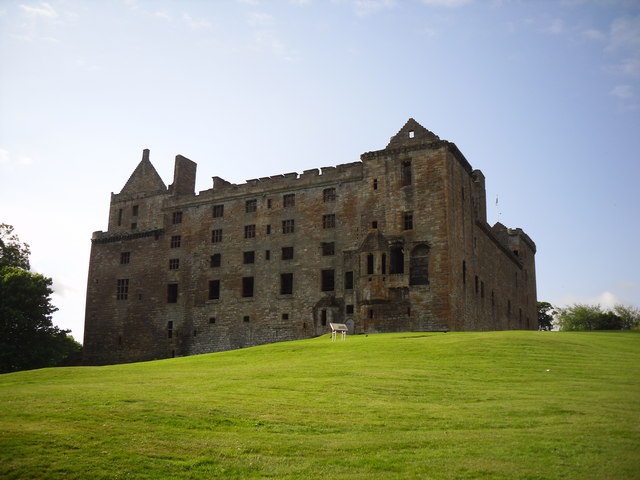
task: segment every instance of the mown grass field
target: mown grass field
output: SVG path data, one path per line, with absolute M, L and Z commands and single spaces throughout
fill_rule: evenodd
M 640 479 L 640 332 L 492 332 L 488 333 L 392 334 L 348 337 L 347 341 L 332 343 L 327 337 L 199 356 L 120 366 L 48 369 L 0 375 L 0 478 L 111 479 L 203 479 L 211 478 L 338 479 Z

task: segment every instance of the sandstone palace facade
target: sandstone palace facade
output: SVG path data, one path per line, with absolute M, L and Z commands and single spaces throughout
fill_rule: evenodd
M 358 162 L 255 179 L 237 185 L 214 176 L 212 188 L 195 194 L 196 163 L 177 155 L 173 183 L 167 187 L 150 162 L 148 149 L 120 193 L 112 194 L 107 231 L 93 233 L 88 282 L 84 342 L 85 364 L 104 364 L 139 361 L 227 350 L 267 343 L 314 337 L 329 332 L 329 322 L 345 323 L 353 334 L 381 332 L 537 329 L 535 257 L 536 245 L 520 228 L 510 229 L 498 223 L 491 228 L 486 221 L 485 179 L 480 170 L 474 170 L 455 144 L 443 140 L 410 118 L 384 149 L 363 154 Z

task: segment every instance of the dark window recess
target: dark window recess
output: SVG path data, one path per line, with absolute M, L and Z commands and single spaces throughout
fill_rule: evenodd
M 246 239 L 251 238 L 255 238 L 256 234 L 256 226 L 254 225 L 246 225 L 244 228 L 244 238 Z
M 183 212 L 181 211 L 177 211 L 172 213 L 172 223 L 174 224 L 178 224 L 182 223 Z
M 401 185 L 404 186 L 412 184 L 412 177 L 411 160 L 406 160 L 401 163 Z
M 267 208 L 270 209 L 272 208 L 272 199 L 268 199 L 267 202 Z
M 289 318 L 289 314 L 287 313 L 283 313 L 282 315 L 282 319 L 284 320 L 288 320 Z
M 123 264 L 129 264 L 130 262 L 130 252 L 121 252 L 120 263 Z
M 216 253 L 210 257 L 210 266 L 215 268 L 216 267 L 220 267 L 221 265 L 221 255 L 220 253 Z
M 328 256 L 335 255 L 335 243 L 333 242 L 324 242 L 321 244 L 322 254 L 324 256 Z
M 348 271 L 346 272 L 345 273 L 345 289 L 349 290 L 354 288 L 354 280 L 353 271 Z
M 345 312 L 347 314 L 353 314 L 354 312 L 354 306 L 352 305 L 346 305 Z
M 176 236 L 172 236 L 170 240 L 170 248 L 179 248 L 181 245 L 181 236 L 177 235 Z
M 174 283 L 170 284 L 168 284 L 167 293 L 167 303 L 177 303 L 178 297 L 178 284 Z
M 216 322 L 216 317 L 210 317 L 209 320 L 209 324 L 215 324 Z
M 382 254 L 381 259 L 381 272 L 384 276 L 386 274 L 387 260 L 387 256 L 386 254 Z
M 218 205 L 214 205 L 213 208 L 213 218 L 219 218 L 224 216 L 224 205 L 222 204 Z
M 371 226 L 372 229 L 377 229 L 378 227 L 378 222 L 376 221 L 372 221 Z
M 254 295 L 254 277 L 243 277 L 242 280 L 242 297 L 253 297 Z
M 282 228 L 283 234 L 294 233 L 295 227 L 295 223 L 294 219 L 290 219 L 288 220 L 284 220 L 282 223 Z
M 132 223 L 131 224 L 131 228 L 132 230 L 137 229 L 137 224 L 138 223 L 134 222 Z
M 210 280 L 209 283 L 209 290 L 208 299 L 211 300 L 216 300 L 220 298 L 220 280 Z
M 139 207 L 138 205 L 134 205 L 132 208 L 132 216 L 138 216 L 139 211 Z
M 321 291 L 334 291 L 335 287 L 335 272 L 333 269 L 321 270 Z
M 266 225 L 266 233 L 267 235 L 271 234 L 271 225 L 269 224 L 270 225 Z
M 167 324 L 167 338 L 172 338 L 173 336 L 173 321 L 168 321 Z
M 374 274 L 374 255 L 370 253 L 367 256 L 367 274 L 370 275 Z
M 321 313 L 321 324 L 322 326 L 326 326 L 327 324 L 327 312 L 326 310 L 322 310 Z
M 368 312 L 368 317 L 371 319 L 375 318 L 374 317 L 374 311 L 373 309 L 369 309 Z
M 256 212 L 257 206 L 257 200 L 253 199 L 251 200 L 247 200 L 245 204 L 245 209 L 246 213 L 249 213 Z
M 411 253 L 410 264 L 410 285 L 426 285 L 429 283 L 428 276 L 428 268 L 429 248 L 425 245 L 417 245 Z
M 117 225 L 120 226 L 122 225 L 123 209 L 119 209 L 118 216 L 118 218 Z
M 406 230 L 412 230 L 413 228 L 413 217 L 412 213 L 404 213 L 403 216 L 403 229 Z
M 179 268 L 179 260 L 178 258 L 174 258 L 169 260 L 169 269 L 172 270 L 178 270 Z
M 250 322 L 250 316 L 244 316 L 243 318 L 243 322 L 248 323 Z
M 335 228 L 335 214 L 326 214 L 328 215 L 323 215 L 322 220 L 322 225 L 324 229 L 333 228 Z
M 377 190 L 378 188 L 378 179 L 373 179 L 373 190 Z
M 282 260 L 288 260 L 293 259 L 294 255 L 294 247 L 282 247 L 282 252 L 281 256 Z
M 325 203 L 328 202 L 332 202 L 336 200 L 336 189 L 332 187 L 333 188 L 327 188 L 323 190 L 323 200 Z
M 270 250 L 265 250 L 265 260 L 270 260 Z
M 284 295 L 293 293 L 293 273 L 284 273 L 280 275 L 280 294 Z
M 393 246 L 390 250 L 390 274 L 404 274 L 404 252 L 402 246 Z
M 128 295 L 129 279 L 118 279 L 117 282 L 117 289 L 116 296 L 117 300 L 126 300 L 128 299 Z
M 246 264 L 251 264 L 255 263 L 255 251 L 245 251 L 247 252 L 243 252 L 243 263 Z
M 211 239 L 212 243 L 218 243 L 222 242 L 223 236 L 223 230 L 221 229 L 216 229 L 212 230 L 212 235 Z
M 295 205 L 295 194 L 287 194 L 283 195 L 283 205 L 285 208 L 290 207 L 294 207 Z

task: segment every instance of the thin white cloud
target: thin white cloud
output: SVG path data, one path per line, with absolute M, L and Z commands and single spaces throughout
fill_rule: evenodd
M 457 7 L 465 5 L 470 3 L 474 0 L 421 0 L 422 3 L 429 6 L 444 7 Z
M 163 11 L 158 11 L 154 13 L 154 16 L 160 18 L 167 20 L 171 20 L 172 19 L 170 15 L 167 12 Z
M 259 4 L 259 0 L 235 0 L 236 2 L 236 3 L 248 5 L 252 6 L 256 6 Z
M 195 30 L 205 28 L 211 28 L 211 23 L 207 20 L 202 18 L 200 19 L 195 19 L 187 13 L 182 13 L 182 20 L 191 28 Z
M 621 17 L 614 20 L 611 25 L 610 30 L 610 42 L 608 48 L 610 50 L 618 50 L 622 49 L 630 51 L 636 55 L 640 55 L 640 16 L 634 17 Z
M 355 10 L 358 15 L 363 16 L 376 13 L 382 10 L 394 8 L 396 4 L 396 0 L 356 0 L 354 3 Z
M 11 155 L 9 151 L 0 147 L 0 165 L 10 165 L 15 164 L 24 166 L 28 166 L 33 164 L 34 162 L 32 158 L 27 156 L 21 155 L 15 156 Z
M 45 2 L 41 2 L 38 6 L 20 5 L 20 8 L 24 11 L 29 15 L 34 16 L 39 16 L 51 18 L 55 18 L 59 16 L 58 15 L 54 8 L 50 4 Z
M 0 164 L 7 164 L 11 161 L 10 160 L 9 152 L 5 149 L 0 148 Z
M 635 98 L 634 88 L 630 85 L 617 85 L 610 91 L 610 95 L 611 95 L 620 99 L 625 100 L 631 99 Z
M 271 26 L 275 23 L 273 15 L 267 13 L 257 12 L 250 12 L 248 16 L 248 22 L 250 26 L 255 27 L 267 27 Z
M 604 33 L 596 29 L 588 29 L 583 31 L 583 35 L 590 40 L 602 42 L 607 40 L 607 35 Z

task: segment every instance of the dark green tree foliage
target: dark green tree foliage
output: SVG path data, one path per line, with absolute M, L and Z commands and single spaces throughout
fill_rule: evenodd
M 599 305 L 574 304 L 573 306 L 558 309 L 558 321 L 561 330 L 568 331 L 612 330 L 617 330 L 635 328 L 639 325 L 640 315 L 640 310 L 635 308 L 622 305 L 618 305 L 614 307 L 613 311 L 603 311 Z
M 557 313 L 554 306 L 547 302 L 537 302 L 538 322 L 539 326 L 539 330 L 544 331 L 550 331 L 553 327 L 553 316 Z
M 78 352 L 81 346 L 68 335 L 69 331 L 60 329 L 52 324 L 51 315 L 58 309 L 50 303 L 52 279 L 28 271 L 29 263 L 28 259 L 29 249 L 27 245 L 20 244 L 18 238 L 12 234 L 13 228 L 3 224 L 0 229 L 0 304 L 0 373 L 59 365 L 65 358 Z

